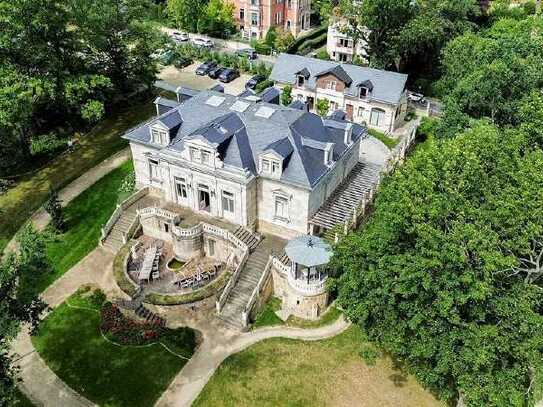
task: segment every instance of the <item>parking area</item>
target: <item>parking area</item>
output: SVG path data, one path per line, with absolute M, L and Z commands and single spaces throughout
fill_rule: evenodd
M 245 89 L 245 84 L 251 77 L 251 75 L 245 74 L 241 74 L 240 77 L 229 83 L 221 83 L 220 81 L 212 79 L 207 76 L 199 76 L 194 73 L 200 64 L 199 62 L 186 67 L 182 69 L 175 68 L 174 66 L 167 66 L 161 69 L 157 79 L 159 79 L 175 86 L 183 86 L 198 90 L 208 89 L 217 84 L 219 84 L 223 86 L 227 94 L 237 95 Z

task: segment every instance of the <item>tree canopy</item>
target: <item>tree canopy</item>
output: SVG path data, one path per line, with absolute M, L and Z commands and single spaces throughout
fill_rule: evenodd
M 539 17 L 530 17 L 520 20 L 507 18 L 499 20 L 489 28 L 478 34 L 468 33 L 455 39 L 448 44 L 443 53 L 443 75 L 438 86 L 444 97 L 447 113 L 441 127 L 443 134 L 452 136 L 462 127 L 457 124 L 464 124 L 471 118 L 489 117 L 494 123 L 501 125 L 518 125 L 522 119 L 518 114 L 519 110 L 531 93 L 543 88 L 543 19 Z
M 362 231 L 348 236 L 337 246 L 334 262 L 339 272 L 339 301 L 351 319 L 360 324 L 372 339 L 409 368 L 421 382 L 447 400 L 453 398 L 460 392 L 468 406 L 523 406 L 526 401 L 533 402 L 543 382 L 543 317 L 541 307 L 543 296 L 542 269 L 528 277 L 526 264 L 543 252 L 543 150 L 534 147 L 524 132 L 500 129 L 486 122 L 478 122 L 473 128 L 451 140 L 443 141 L 416 154 L 384 184 L 378 195 L 373 215 Z
M 144 86 L 150 86 L 154 80 L 156 66 L 150 56 L 156 47 L 157 35 L 150 25 L 143 23 L 141 19 L 146 4 L 145 0 L 70 1 L 61 3 L 56 0 L 16 0 L 0 2 L 0 116 L 0 151 L 5 159 L 0 166 L 1 174 L 16 166 L 17 162 L 29 158 L 31 138 L 57 130 L 63 136 L 70 133 L 70 129 L 82 129 L 98 120 L 105 114 L 107 106 L 114 98 Z

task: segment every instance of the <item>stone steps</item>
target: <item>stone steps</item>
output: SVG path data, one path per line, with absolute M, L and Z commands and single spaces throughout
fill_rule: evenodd
M 244 328 L 242 322 L 242 314 L 249 300 L 263 273 L 269 257 L 269 250 L 259 244 L 249 257 L 225 303 L 219 317 L 228 327 L 238 330 Z
M 260 241 L 260 239 L 251 232 L 243 227 L 244 226 L 239 226 L 234 232 L 234 236 L 235 236 L 242 241 L 248 246 L 250 251 L 253 251 L 257 246 Z

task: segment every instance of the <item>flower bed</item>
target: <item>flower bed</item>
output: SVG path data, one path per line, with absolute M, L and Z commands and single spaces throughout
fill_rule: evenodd
M 179 344 L 183 344 L 180 349 L 182 354 L 187 345 L 191 349 L 194 347 L 195 339 L 194 331 L 186 328 L 172 329 L 162 327 L 155 323 L 135 321 L 125 316 L 117 306 L 109 302 L 105 302 L 101 309 L 101 319 L 100 328 L 103 334 L 110 340 L 121 345 L 136 346 L 150 345 L 158 342 L 166 344 L 170 348 L 180 348 Z

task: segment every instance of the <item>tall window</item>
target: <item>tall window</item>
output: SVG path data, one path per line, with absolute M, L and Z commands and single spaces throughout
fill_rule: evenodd
M 208 255 L 211 257 L 215 255 L 215 240 L 211 239 L 208 239 Z
M 271 163 L 272 173 L 274 174 L 278 174 L 280 171 L 279 167 L 279 163 L 276 161 L 272 161 Z
M 269 160 L 263 159 L 262 162 L 262 169 L 261 167 L 262 172 L 267 173 L 271 172 L 270 171 L 270 162 Z
M 275 198 L 275 217 L 285 220 L 288 219 L 288 202 L 287 198 L 281 197 L 279 197 L 279 196 Z
M 234 213 L 234 194 L 223 190 L 222 195 L 222 204 L 223 210 L 232 214 Z
M 159 169 L 158 161 L 156 160 L 149 160 L 149 164 L 150 176 L 151 180 L 161 180 L 160 167 Z
M 175 182 L 177 195 L 180 198 L 186 199 L 188 197 L 187 186 L 184 178 L 175 178 Z
M 328 81 L 327 84 L 327 88 L 331 90 L 336 90 L 337 82 L 335 81 Z
M 360 98 L 364 98 L 368 96 L 369 91 L 368 88 L 364 87 L 360 87 L 359 96 Z
M 364 107 L 358 107 L 358 109 L 357 113 L 358 117 L 363 117 L 364 115 L 364 111 L 365 111 Z
M 258 13 L 254 12 L 252 13 L 251 14 L 251 25 L 256 26 L 258 25 Z
M 195 161 L 198 162 L 201 160 L 200 151 L 199 149 L 191 147 L 190 150 L 191 161 Z
M 384 124 L 385 116 L 385 111 L 381 109 L 375 108 L 371 110 L 370 120 L 370 124 L 374 126 L 381 126 Z
M 211 155 L 209 151 L 203 150 L 201 152 L 201 162 L 205 164 L 209 164 L 210 163 L 210 159 Z
M 245 10 L 244 9 L 240 9 L 239 16 L 240 20 L 244 21 L 243 20 L 245 19 L 245 15 L 244 14 Z
M 298 76 L 297 85 L 300 87 L 304 85 L 305 80 L 304 76 L 300 75 Z

